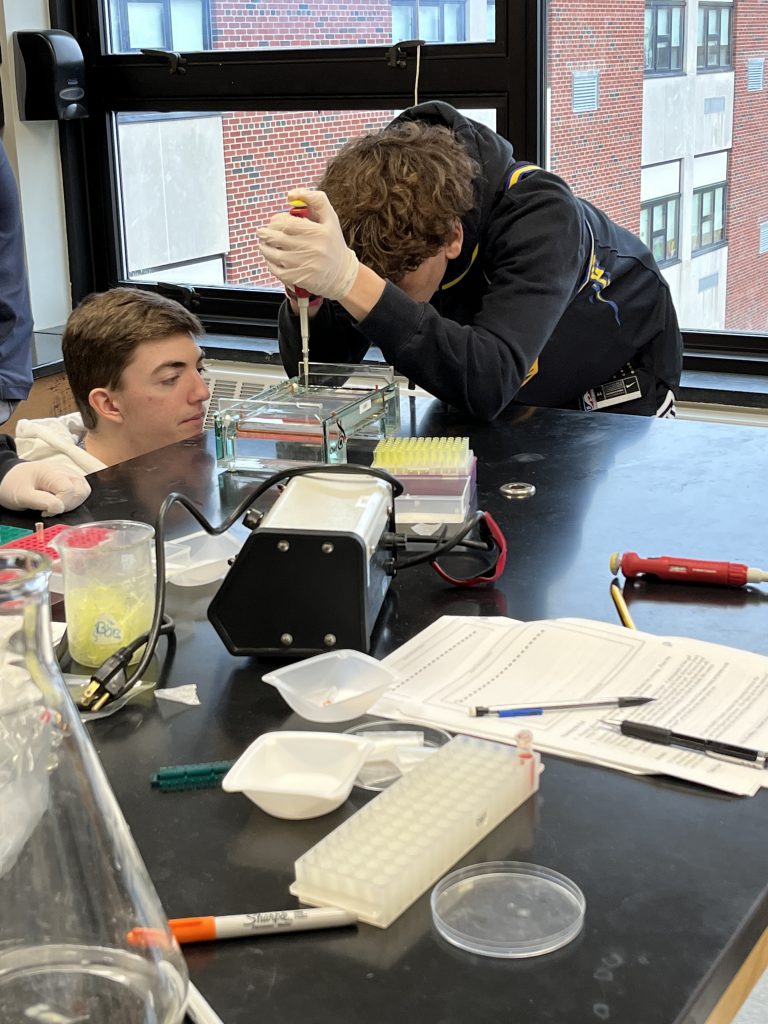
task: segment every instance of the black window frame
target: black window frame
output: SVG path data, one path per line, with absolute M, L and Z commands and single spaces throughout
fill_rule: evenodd
M 700 3 L 697 16 L 697 73 L 717 72 L 733 70 L 734 4 L 716 4 Z M 728 12 L 728 26 L 727 61 L 722 61 L 720 52 L 723 47 L 720 41 L 722 14 Z M 708 30 L 709 13 L 714 11 L 717 15 L 717 34 L 710 34 Z M 709 63 L 710 48 L 718 50 L 716 63 Z
M 115 184 L 111 111 L 165 113 L 221 110 L 224 94 L 227 109 L 369 109 L 375 105 L 401 107 L 411 104 L 414 79 L 414 53 L 385 48 L 282 52 L 248 51 L 183 54 L 180 68 L 171 55 L 166 60 L 137 54 L 104 54 L 95 44 L 103 27 L 97 0 L 49 0 L 52 26 L 73 33 L 83 47 L 91 115 L 87 120 L 59 124 L 73 302 L 86 294 L 122 283 L 118 270 L 118 199 Z M 543 165 L 545 159 L 546 0 L 516 0 L 516 4 L 496 4 L 496 33 L 494 42 L 425 46 L 421 52 L 420 96 L 461 104 L 466 98 L 496 110 L 498 132 L 512 141 L 518 156 Z M 281 294 L 233 288 L 181 287 L 157 285 L 196 311 L 209 331 L 275 338 Z M 686 360 L 704 352 L 710 360 L 743 365 L 743 359 L 768 354 L 767 332 L 718 332 L 685 330 Z M 366 81 L 366 95 L 360 96 L 359 82 Z
M 120 203 L 116 191 L 114 114 L 149 112 L 170 113 L 226 110 L 401 109 L 412 104 L 416 62 L 415 50 L 385 46 L 291 50 L 212 50 L 166 57 L 136 53 L 103 53 L 99 39 L 108 39 L 108 12 L 102 0 L 50 0 L 51 26 L 71 32 L 79 41 L 85 57 L 90 116 L 84 121 L 59 123 L 73 296 L 75 303 L 89 292 L 128 283 L 120 274 Z M 493 42 L 434 44 L 421 47 L 419 86 L 420 96 L 495 109 L 498 132 L 511 140 L 517 152 L 538 163 L 543 159 L 542 92 L 538 77 L 543 43 L 540 31 L 540 0 L 523 0 L 517 5 L 496 5 L 496 37 Z M 160 284 L 155 286 L 193 308 L 209 331 L 264 334 L 276 338 L 276 316 L 283 294 L 265 290 L 204 286 L 186 287 Z M 364 96 L 360 90 L 360 81 L 367 83 Z
M 641 216 L 643 211 L 647 211 L 648 215 L 649 230 L 647 238 L 643 237 L 641 224 L 640 237 L 651 251 L 659 267 L 670 266 L 680 261 L 680 223 L 681 193 L 676 192 L 641 203 Z M 673 255 L 666 255 L 661 259 L 655 256 L 653 245 L 656 234 L 663 234 L 665 253 L 668 246 L 667 226 L 669 217 L 669 206 L 673 201 L 676 205 L 674 218 L 675 222 L 673 239 L 675 244 L 675 251 Z M 654 211 L 658 208 L 663 208 L 663 213 L 664 228 L 663 232 L 655 232 L 653 228 Z
M 692 241 L 691 252 L 692 257 L 720 248 L 727 245 L 727 181 L 721 181 L 694 189 L 691 216 L 691 237 Z M 712 194 L 712 207 L 711 214 L 705 219 L 712 222 L 712 241 L 703 243 L 702 239 L 704 235 L 703 225 L 705 221 L 701 214 L 702 202 L 704 194 Z M 722 193 L 722 238 L 714 240 L 714 234 L 715 212 L 716 208 L 715 199 L 718 193 Z M 695 244 L 694 239 L 699 243 Z
M 646 26 L 644 22 L 644 72 L 647 77 L 681 75 L 685 73 L 685 14 L 686 6 L 684 0 L 677 2 L 666 0 L 649 0 L 645 7 L 645 19 L 650 14 L 653 20 L 650 47 L 646 45 Z M 680 41 L 677 47 L 673 48 L 671 40 L 671 20 L 675 11 L 679 13 L 680 21 Z M 658 25 L 659 17 L 663 10 L 669 13 L 670 21 L 670 32 L 660 35 Z M 669 67 L 660 66 L 659 53 L 665 41 L 670 65 Z M 678 52 L 678 66 L 672 67 L 672 53 L 675 48 Z M 649 48 L 653 55 L 653 61 L 649 64 L 647 60 Z

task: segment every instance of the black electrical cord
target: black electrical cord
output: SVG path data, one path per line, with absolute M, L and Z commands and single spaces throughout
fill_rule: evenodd
M 429 550 L 402 560 L 398 560 L 398 570 L 410 568 L 420 564 L 431 563 L 438 559 L 441 555 L 451 552 L 462 553 L 467 549 L 487 551 L 493 550 L 492 545 L 480 541 L 464 540 L 482 521 L 485 515 L 483 511 L 478 510 L 465 523 L 458 532 L 448 537 L 445 524 L 442 528 L 437 538 L 427 538 L 425 542 L 419 537 L 419 544 L 432 541 L 435 545 Z
M 170 492 L 160 507 L 155 522 L 155 546 L 156 568 L 155 603 L 152 622 L 149 630 L 130 644 L 116 652 L 94 671 L 78 703 L 81 710 L 98 710 L 110 701 L 118 698 L 134 687 L 152 660 L 160 635 L 173 633 L 174 624 L 165 614 L 165 521 L 171 506 L 181 504 L 210 536 L 225 533 L 257 499 L 274 486 L 299 476 L 316 474 L 363 475 L 377 477 L 390 485 L 392 492 L 389 527 L 393 533 L 395 528 L 394 511 L 394 499 L 403 492 L 403 485 L 389 474 L 379 469 L 348 464 L 333 465 L 323 464 L 297 467 L 270 475 L 246 495 L 220 525 L 214 527 L 187 496 L 179 492 Z M 128 665 L 133 654 L 142 644 L 146 645 L 143 654 L 132 673 L 128 675 Z

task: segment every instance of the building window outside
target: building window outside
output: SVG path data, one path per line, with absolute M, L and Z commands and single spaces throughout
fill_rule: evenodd
M 442 42 L 458 42 L 466 40 L 466 0 L 392 0 L 392 34 L 394 42 L 420 38 L 429 43 Z
M 714 273 L 706 276 L 699 279 L 698 284 L 698 294 L 717 288 L 719 281 L 719 272 Z
M 726 186 L 724 182 L 695 190 L 693 194 L 692 233 L 692 254 L 721 245 L 725 240 L 725 204 Z
M 496 37 L 495 20 L 495 15 L 496 7 L 495 0 L 488 0 L 486 11 L 486 35 L 488 41 L 494 41 Z
M 664 73 L 681 71 L 683 64 L 683 22 L 684 8 L 682 4 L 657 3 L 648 3 L 645 9 L 644 37 L 645 69 L 646 73 Z
M 732 5 L 716 6 L 700 5 L 698 12 L 697 53 L 697 70 L 731 68 L 732 64 L 731 42 L 732 34 Z
M 110 0 L 109 8 L 111 32 L 111 52 L 134 52 L 144 48 L 152 48 L 191 52 L 206 50 L 211 44 L 209 0 Z
M 653 200 L 642 204 L 640 219 L 640 238 L 651 250 L 658 264 L 663 265 L 677 260 L 679 252 L 679 194 Z
M 705 115 L 723 113 L 726 108 L 726 100 L 725 96 L 715 96 L 713 97 L 706 97 L 704 100 L 704 111 Z
M 768 253 L 768 221 L 760 223 L 759 228 L 759 254 L 762 255 Z

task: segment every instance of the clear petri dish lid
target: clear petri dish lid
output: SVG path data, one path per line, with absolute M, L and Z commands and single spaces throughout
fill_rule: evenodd
M 431 910 L 436 929 L 449 943 L 478 955 L 506 958 L 532 957 L 556 950 L 574 939 L 584 925 L 585 897 L 579 887 L 565 876 L 547 867 L 517 861 L 496 861 L 467 866 L 448 875 L 435 886 L 431 895 Z
M 451 739 L 450 734 L 441 729 L 416 723 L 393 720 L 377 720 L 350 727 L 345 732 L 364 738 L 372 743 L 373 748 L 355 780 L 354 786 L 370 791 L 379 792 L 387 788 L 402 777 L 411 768 Z

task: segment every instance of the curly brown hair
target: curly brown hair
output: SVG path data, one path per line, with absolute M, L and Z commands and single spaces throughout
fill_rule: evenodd
M 482 169 L 448 128 L 420 122 L 403 122 L 347 142 L 328 165 L 318 187 L 325 191 L 339 218 L 347 243 L 364 264 L 395 283 L 450 241 L 457 222 L 475 206 L 474 181 Z

